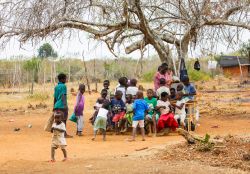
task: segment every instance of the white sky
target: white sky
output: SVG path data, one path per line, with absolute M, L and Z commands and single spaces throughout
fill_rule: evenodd
M 66 57 L 81 58 L 82 53 L 84 49 L 85 61 L 94 58 L 115 58 L 109 51 L 105 43 L 98 42 L 93 40 L 89 40 L 86 33 L 82 33 L 79 35 L 82 41 L 79 41 L 79 37 L 77 35 L 73 35 L 70 39 L 59 39 L 55 41 L 48 40 L 44 40 L 40 42 L 36 45 L 32 45 L 32 43 L 27 43 L 22 45 L 21 49 L 20 44 L 17 39 L 13 39 L 8 43 L 4 49 L 0 50 L 0 59 L 7 59 L 18 56 L 22 55 L 24 57 L 31 57 L 38 54 L 37 53 L 38 48 L 44 43 L 49 42 L 60 57 Z M 219 55 L 220 52 L 227 53 L 232 52 L 238 49 L 240 44 L 240 43 L 232 49 L 227 49 L 226 44 L 218 44 L 216 51 Z M 122 56 L 131 57 L 136 59 L 140 57 L 140 52 L 136 51 L 128 55 L 124 53 L 124 48 L 121 47 L 118 51 L 117 49 L 116 52 L 120 57 Z M 197 49 L 195 50 L 189 51 L 189 57 L 199 57 L 201 52 Z M 149 51 L 147 50 L 143 56 L 146 57 L 156 54 L 155 50 L 151 47 L 149 47 Z M 250 37 L 250 32 L 246 31 L 242 36 L 242 41 L 247 41 Z

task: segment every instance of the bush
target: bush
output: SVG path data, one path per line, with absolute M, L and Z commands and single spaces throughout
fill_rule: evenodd
M 142 80 L 145 82 L 152 82 L 153 81 L 154 73 L 155 75 L 155 70 L 152 70 L 148 72 L 143 74 L 142 76 Z
M 193 70 L 188 70 L 188 74 L 190 79 L 190 81 L 207 81 L 211 79 L 211 74 L 207 73 L 203 71 L 198 71 L 191 69 Z
M 31 94 L 26 97 L 29 99 L 31 99 L 37 101 L 44 101 L 48 99 L 49 99 L 49 95 L 45 93 L 34 93 L 36 94 Z

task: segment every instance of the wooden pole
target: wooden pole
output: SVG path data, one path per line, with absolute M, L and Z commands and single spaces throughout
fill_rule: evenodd
M 91 94 L 91 91 L 88 77 L 88 72 L 86 64 L 84 57 L 84 52 L 83 50 L 82 56 L 84 67 L 85 73 L 85 77 L 88 89 L 89 94 Z
M 95 86 L 95 92 L 99 91 L 98 90 L 97 80 L 96 75 L 96 58 L 94 58 L 94 72 Z
M 241 83 L 243 79 L 243 75 L 240 61 L 238 55 L 237 58 L 240 70 L 241 77 L 240 79 Z

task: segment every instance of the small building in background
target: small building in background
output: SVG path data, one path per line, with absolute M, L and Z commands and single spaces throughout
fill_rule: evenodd
M 242 76 L 244 77 L 248 77 L 250 74 L 250 63 L 249 59 L 241 57 L 233 56 L 221 56 L 219 62 L 220 67 L 222 68 L 224 76 L 225 75 L 236 76 L 240 76 L 242 70 Z M 241 72 L 240 70 L 240 66 L 241 64 Z M 239 64 L 240 62 L 240 65 Z

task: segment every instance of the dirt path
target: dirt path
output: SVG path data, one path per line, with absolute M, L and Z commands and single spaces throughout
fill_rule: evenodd
M 192 162 L 181 162 L 171 161 L 167 164 L 150 158 L 146 158 L 145 155 L 153 156 L 151 155 L 168 145 L 184 141 L 181 137 L 174 133 L 164 137 L 148 137 L 146 142 L 140 141 L 140 136 L 136 137 L 138 141 L 130 143 L 125 140 L 130 136 L 118 136 L 112 135 L 108 136 L 106 142 L 102 142 L 100 137 L 94 142 L 91 141 L 92 132 L 91 125 L 85 122 L 85 137 L 75 137 L 72 139 L 67 139 L 69 159 L 67 163 L 60 162 L 62 158 L 62 154 L 58 149 L 56 156 L 59 162 L 53 164 L 49 164 L 50 148 L 51 134 L 43 131 L 43 125 L 47 118 L 41 109 L 41 113 L 27 115 L 23 116 L 16 115 L 11 117 L 5 116 L 0 117 L 1 126 L 0 129 L 0 152 L 1 156 L 0 161 L 1 168 L 0 173 L 51 173 L 53 172 L 66 173 L 139 173 L 143 170 L 146 173 L 166 173 L 166 171 L 172 171 L 172 173 L 186 173 L 187 170 L 202 173 L 209 173 L 213 172 L 220 173 L 225 173 L 226 170 L 229 173 L 242 173 L 232 169 L 217 168 L 206 166 L 206 170 L 203 170 L 203 165 Z M 203 117 L 200 122 L 201 126 L 197 128 L 197 133 L 204 134 L 208 132 L 214 135 L 218 134 L 222 135 L 229 134 L 250 134 L 250 120 L 211 120 Z M 74 130 L 74 123 L 68 123 L 69 132 L 73 134 Z M 139 148 L 149 147 L 146 150 L 138 152 L 134 151 Z M 17 127 L 21 129 L 19 132 L 14 132 L 12 128 Z M 14 118 L 14 122 L 9 122 L 10 118 Z M 26 126 L 31 123 L 32 129 Z M 218 126 L 218 128 L 210 128 L 214 126 Z

